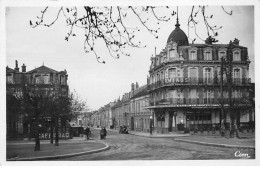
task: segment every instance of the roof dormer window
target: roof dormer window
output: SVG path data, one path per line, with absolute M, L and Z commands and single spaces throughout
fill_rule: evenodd
M 197 60 L 197 52 L 193 50 L 189 52 L 189 60 Z
M 233 61 L 241 61 L 241 55 L 239 50 L 237 50 L 233 52 Z
M 210 48 L 205 48 L 204 51 L 204 60 L 212 60 L 212 49 Z
M 210 51 L 208 51 L 204 53 L 204 60 L 212 60 L 212 55 Z
M 226 56 L 226 53 L 227 49 L 225 48 L 220 48 L 218 52 L 218 60 L 222 60 L 220 59 Z

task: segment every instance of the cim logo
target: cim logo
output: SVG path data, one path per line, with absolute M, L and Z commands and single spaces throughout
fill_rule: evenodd
M 236 151 L 234 155 L 236 156 L 234 157 L 243 158 L 249 158 L 251 157 L 247 154 L 245 154 L 239 151 Z

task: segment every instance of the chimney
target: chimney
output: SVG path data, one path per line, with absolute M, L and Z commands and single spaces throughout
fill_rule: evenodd
M 135 90 L 135 86 L 133 82 L 131 86 L 131 91 L 134 91 Z
M 136 89 L 140 88 L 139 87 L 138 82 L 136 82 Z
M 15 66 L 16 64 L 15 71 L 17 71 L 19 72 L 18 62 L 19 61 L 15 60 Z
M 151 84 L 150 83 L 150 78 L 147 74 L 147 85 Z
M 22 66 L 22 72 L 26 72 L 26 65 L 24 63 Z

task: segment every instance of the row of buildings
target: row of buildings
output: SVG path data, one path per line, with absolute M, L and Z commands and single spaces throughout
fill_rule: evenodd
M 231 41 L 227 44 L 213 44 L 214 39 L 210 37 L 206 39 L 204 44 L 190 44 L 186 35 L 180 28 L 180 25 L 177 20 L 175 28 L 171 33 L 168 38 L 166 46 L 159 54 L 151 58 L 151 62 L 147 84 L 139 87 L 138 83 L 131 85 L 131 91 L 123 94 L 122 98 L 108 104 L 101 108 L 93 114 L 92 124 L 96 126 L 103 126 L 115 128 L 121 125 L 127 125 L 130 130 L 145 131 L 149 131 L 151 125 L 155 132 L 163 133 L 167 133 L 179 130 L 178 124 L 182 124 L 187 130 L 195 126 L 198 128 L 211 128 L 219 125 L 223 119 L 226 126 L 231 125 L 231 120 L 235 121 L 240 127 L 248 126 L 248 122 L 255 122 L 254 103 L 254 85 L 249 77 L 249 68 L 250 62 L 247 48 L 240 45 L 238 39 Z
M 234 120 L 240 127 L 247 126 L 249 122 L 255 122 L 255 102 L 254 100 L 255 88 L 249 77 L 249 67 L 250 63 L 247 48 L 240 45 L 238 39 L 231 41 L 227 44 L 213 44 L 214 39 L 210 37 L 206 39 L 204 44 L 199 44 L 189 43 L 186 34 L 181 30 L 177 19 L 176 27 L 169 36 L 165 48 L 158 54 L 151 58 L 151 63 L 147 80 L 147 84 L 140 86 L 137 82 L 131 84 L 130 90 L 124 93 L 122 97 L 105 105 L 96 111 L 89 113 L 84 112 L 80 114 L 75 123 L 71 123 L 71 127 L 80 127 L 90 125 L 97 127 L 118 128 L 123 125 L 129 126 L 127 129 L 147 132 L 152 128 L 154 132 L 163 133 L 167 133 L 179 130 L 190 129 L 194 127 L 202 129 L 208 129 L 217 126 L 223 121 L 227 126 Z M 36 86 L 44 89 L 54 91 L 58 90 L 67 95 L 69 89 L 67 83 L 67 71 L 57 71 L 49 68 L 43 65 L 30 71 L 26 71 L 26 66 L 22 64 L 22 71 L 19 71 L 17 60 L 14 70 L 6 66 L 6 74 L 7 98 L 9 106 L 7 104 L 7 137 L 27 134 L 32 129 L 31 124 L 28 120 L 25 112 L 21 113 L 22 115 L 16 118 L 11 115 L 15 112 L 15 103 L 8 99 L 15 93 L 22 92 L 28 88 L 32 88 Z M 64 135 L 68 135 L 67 130 Z

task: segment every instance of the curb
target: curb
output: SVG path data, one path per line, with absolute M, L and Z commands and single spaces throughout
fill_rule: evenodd
M 191 135 L 180 135 L 182 136 L 176 135 L 177 136 L 171 135 L 167 135 L 163 136 L 157 135 L 141 135 L 133 133 L 129 133 L 130 135 L 134 135 L 142 137 L 155 138 L 170 138 L 183 137 L 187 137 Z
M 72 157 L 84 155 L 91 154 L 107 150 L 111 147 L 110 146 L 104 143 L 102 143 L 106 146 L 103 148 L 94 150 L 83 152 L 75 153 L 71 154 L 67 154 L 54 156 L 45 156 L 41 157 L 29 158 L 17 158 L 7 159 L 7 161 L 29 161 L 44 160 L 58 159 Z
M 217 147 L 228 148 L 235 148 L 250 149 L 255 149 L 255 147 L 253 146 L 241 146 L 235 145 L 219 144 L 210 143 L 202 142 L 194 141 L 179 139 L 173 139 L 176 141 L 191 143 L 202 145 L 211 146 Z

